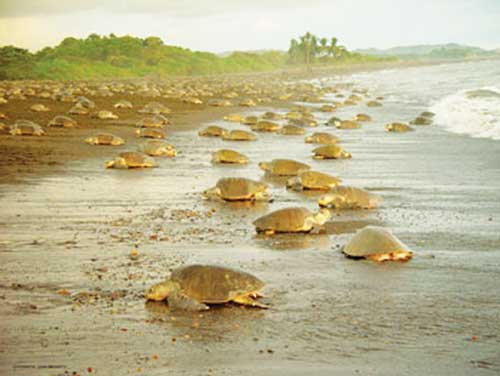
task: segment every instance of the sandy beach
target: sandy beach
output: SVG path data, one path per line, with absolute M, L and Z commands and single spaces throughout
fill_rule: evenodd
M 320 104 L 271 98 L 251 108 L 185 104 L 181 100 L 120 94 L 109 97 L 90 97 L 99 109 L 110 109 L 121 98 L 133 102 L 134 109 L 112 110 L 121 117 L 116 122 L 77 117 L 78 129 L 49 129 L 46 136 L 35 138 L 0 135 L 0 316 L 0 373 L 7 375 L 63 375 L 70 374 L 131 375 L 251 375 L 354 375 L 494 375 L 500 373 L 500 230 L 500 142 L 454 134 L 432 124 L 406 134 L 388 134 L 383 128 L 389 122 L 410 120 L 426 109 L 419 104 L 404 106 L 390 97 L 392 93 L 372 91 L 358 105 L 342 107 L 334 113 L 314 112 L 320 125 L 306 132 L 327 131 L 339 136 L 343 147 L 354 155 L 351 160 L 314 160 L 303 137 L 258 133 L 258 142 L 238 143 L 198 137 L 197 132 L 206 125 L 217 124 L 232 129 L 245 129 L 243 125 L 223 121 L 223 116 L 232 113 L 261 115 L 264 111 L 286 112 L 297 102 L 315 108 L 334 99 L 326 96 Z M 343 184 L 363 187 L 385 198 L 380 209 L 335 212 L 323 235 L 256 235 L 251 221 L 272 210 L 297 205 L 316 210 L 318 196 L 287 191 L 282 181 L 265 177 L 257 164 L 275 158 L 291 158 L 310 164 L 313 168 L 342 178 Z M 249 271 L 266 282 L 265 294 L 270 310 L 255 310 L 229 304 L 203 313 L 171 312 L 166 304 L 145 302 L 143 294 L 146 287 L 165 278 L 174 267 L 193 263 L 221 264 Z M 133 136 L 139 108 L 155 100 L 172 109 L 167 141 L 175 145 L 180 154 L 174 159 L 159 159 L 160 168 L 135 171 L 105 170 L 104 163 L 122 150 L 136 149 L 142 140 Z M 357 230 L 371 223 L 389 228 L 416 253 L 409 263 L 376 263 L 346 259 L 339 250 Z M 227 175 L 267 181 L 275 201 L 248 205 L 202 201 L 200 193 Z M 44 126 L 53 116 L 66 113 L 72 104 L 30 97 L 25 100 L 10 100 L 0 108 L 7 116 L 6 124 L 23 117 Z M 245 166 L 216 166 L 210 162 L 212 152 L 226 146 L 247 154 L 251 162 Z M 124 147 L 91 147 L 82 140 L 98 130 L 109 131 L 128 140 Z M 330 116 L 349 118 L 364 112 L 374 118 L 358 130 L 339 130 L 324 124 Z M 309 76 L 319 81 L 342 74 L 339 91 L 348 95 L 354 89 L 352 71 Z M 245 75 L 227 77 L 228 90 L 238 90 Z M 453 71 L 454 64 L 444 67 L 411 67 L 424 72 Z M 34 103 L 46 104 L 52 111 L 38 114 L 27 109 Z M 381 95 L 383 107 L 366 107 L 367 101 Z M 281 73 L 262 77 L 266 80 L 281 80 Z M 137 260 L 128 256 L 135 247 L 139 253 Z M 289 75 L 287 79 L 294 82 L 305 77 Z

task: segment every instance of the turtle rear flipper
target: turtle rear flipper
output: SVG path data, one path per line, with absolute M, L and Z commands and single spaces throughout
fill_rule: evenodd
M 199 311 L 208 310 L 209 306 L 199 302 L 194 299 L 187 296 L 179 292 L 176 292 L 171 294 L 168 298 L 168 303 L 171 310 Z
M 242 305 L 254 307 L 263 309 L 267 309 L 270 307 L 257 301 L 252 298 L 251 296 L 247 295 L 243 295 L 237 297 L 232 300 L 234 302 Z

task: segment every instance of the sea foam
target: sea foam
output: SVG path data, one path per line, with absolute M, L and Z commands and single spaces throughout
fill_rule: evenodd
M 500 88 L 496 87 L 484 87 L 472 90 L 463 90 L 443 98 L 433 105 L 429 110 L 436 114 L 434 120 L 435 124 L 451 132 L 479 138 L 488 138 L 496 140 L 500 140 Z

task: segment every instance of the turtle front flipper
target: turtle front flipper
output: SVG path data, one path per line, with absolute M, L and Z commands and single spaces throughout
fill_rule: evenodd
M 270 307 L 266 305 L 258 302 L 248 295 L 242 295 L 237 297 L 232 300 L 234 302 L 242 305 L 254 307 L 263 309 L 267 309 Z
M 176 292 L 171 294 L 168 298 L 168 304 L 171 310 L 199 311 L 208 310 L 209 306 L 199 302 L 194 299 L 189 297 L 186 295 L 179 292 Z

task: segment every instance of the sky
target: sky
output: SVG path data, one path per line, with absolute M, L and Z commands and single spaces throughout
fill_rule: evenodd
M 239 50 L 287 49 L 291 39 L 309 31 L 321 37 L 337 37 L 340 43 L 351 49 L 372 47 L 381 48 L 418 44 L 430 44 L 454 42 L 488 48 L 500 48 L 500 0 L 210 0 L 0 0 L 0 45 L 14 45 L 35 51 L 46 46 L 54 46 L 67 36 L 85 37 L 92 33 L 124 35 L 143 37 L 154 35 L 162 38 L 166 44 L 180 46 L 196 50 L 219 52 Z

